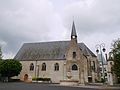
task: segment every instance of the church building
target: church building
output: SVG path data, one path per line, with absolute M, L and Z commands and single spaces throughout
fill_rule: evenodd
M 20 61 L 22 65 L 22 70 L 19 76 L 22 81 L 27 81 L 31 80 L 36 77 L 39 78 L 50 78 L 52 83 L 59 83 L 62 81 L 76 81 L 81 84 L 83 84 L 91 82 L 95 82 L 99 80 L 98 65 L 98 61 L 96 55 L 83 43 L 78 43 L 76 30 L 74 22 L 73 22 L 72 26 L 71 39 L 67 41 L 59 41 L 47 42 L 29 43 L 24 43 L 14 58 Z

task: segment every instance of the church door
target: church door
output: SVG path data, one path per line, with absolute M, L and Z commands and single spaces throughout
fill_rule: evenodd
M 24 77 L 24 81 L 27 81 L 28 79 L 28 74 L 25 74 Z
M 77 65 L 75 64 L 73 64 L 72 67 L 72 71 L 71 72 L 72 76 L 72 80 L 79 80 L 79 70 Z

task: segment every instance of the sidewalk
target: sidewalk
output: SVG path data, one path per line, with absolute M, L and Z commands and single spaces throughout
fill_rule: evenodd
M 90 83 L 92 84 L 84 85 L 80 85 L 76 87 L 90 88 L 98 89 L 102 89 L 107 90 L 105 89 L 110 90 L 116 90 L 114 89 L 120 90 L 120 85 L 114 85 L 112 86 L 108 85 L 104 85 L 101 83 Z
M 57 83 L 55 84 L 51 83 L 53 84 L 48 83 L 48 85 L 55 86 L 68 87 L 76 87 L 80 88 L 78 87 L 83 88 L 88 88 L 96 90 L 120 90 L 120 85 L 112 85 L 114 86 L 107 85 L 103 85 L 103 83 L 90 83 L 86 85 L 80 85 L 82 84 L 76 85 L 61 85 Z M 37 84 L 41 84 L 43 83 L 39 83 Z
M 102 90 L 120 90 L 120 86 L 118 85 L 111 86 L 109 85 L 104 85 L 101 83 L 95 83 L 93 84 L 92 82 L 91 84 L 83 85 L 72 85 L 74 86 L 69 85 L 71 86 L 67 85 L 69 86 L 65 85 L 55 84 L 57 86 L 63 86 L 72 87 L 76 87 L 87 88 L 94 89 L 99 90 L 97 89 Z
M 89 88 L 98 89 L 111 90 L 117 90 L 115 89 L 120 90 L 120 87 L 112 86 L 106 86 L 108 85 L 104 86 L 103 85 L 101 86 L 96 86 L 86 85 L 82 86 L 84 85 L 80 85 L 75 87 Z

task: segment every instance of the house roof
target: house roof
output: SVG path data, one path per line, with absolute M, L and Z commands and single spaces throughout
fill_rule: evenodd
M 18 52 L 16 56 L 15 55 L 15 59 L 20 60 L 42 60 L 44 59 L 48 60 L 46 59 L 50 60 L 57 59 L 62 60 L 60 59 L 65 59 L 65 53 L 70 42 L 71 41 L 56 41 L 52 42 L 48 42 L 32 43 L 24 43 L 20 50 Z M 91 56 L 96 57 L 94 53 L 83 43 L 78 43 L 78 45 L 85 55 L 93 55 Z

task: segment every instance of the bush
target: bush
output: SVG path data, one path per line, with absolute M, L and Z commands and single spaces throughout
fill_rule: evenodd
M 51 81 L 51 78 L 43 78 L 43 81 Z
M 37 78 L 33 78 L 31 79 L 37 81 L 39 79 Z
M 39 81 L 51 81 L 51 78 L 32 78 L 32 80 Z

